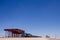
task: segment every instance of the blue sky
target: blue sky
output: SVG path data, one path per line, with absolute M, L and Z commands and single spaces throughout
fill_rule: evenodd
M 60 36 L 60 30 L 59 32 L 60 28 L 60 0 L 0 0 L 0 35 L 4 35 L 4 29 L 7 28 L 18 28 L 23 29 L 28 33 L 30 33 L 36 35 L 40 35 L 45 36 L 46 34 L 52 36 Z

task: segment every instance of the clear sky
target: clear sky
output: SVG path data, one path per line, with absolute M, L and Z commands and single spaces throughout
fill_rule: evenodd
M 60 0 L 0 0 L 0 35 L 4 35 L 4 29 L 7 28 L 19 28 L 24 30 L 28 33 L 30 33 L 34 35 L 40 35 L 45 36 L 46 34 L 52 36 L 60 36 Z

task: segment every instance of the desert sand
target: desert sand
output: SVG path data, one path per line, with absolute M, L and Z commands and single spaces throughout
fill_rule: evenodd
M 0 40 L 60 40 L 60 37 L 59 39 L 57 38 L 0 38 Z

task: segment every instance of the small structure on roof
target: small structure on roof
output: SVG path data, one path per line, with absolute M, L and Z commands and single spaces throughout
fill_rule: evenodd
M 25 31 L 21 29 L 4 29 L 5 33 L 6 31 L 5 36 L 8 37 L 20 37 L 24 36 L 24 33 Z

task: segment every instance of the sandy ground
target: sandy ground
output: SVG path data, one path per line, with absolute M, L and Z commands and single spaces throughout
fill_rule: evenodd
M 0 38 L 0 40 L 60 40 L 60 37 L 59 39 L 51 38 Z

